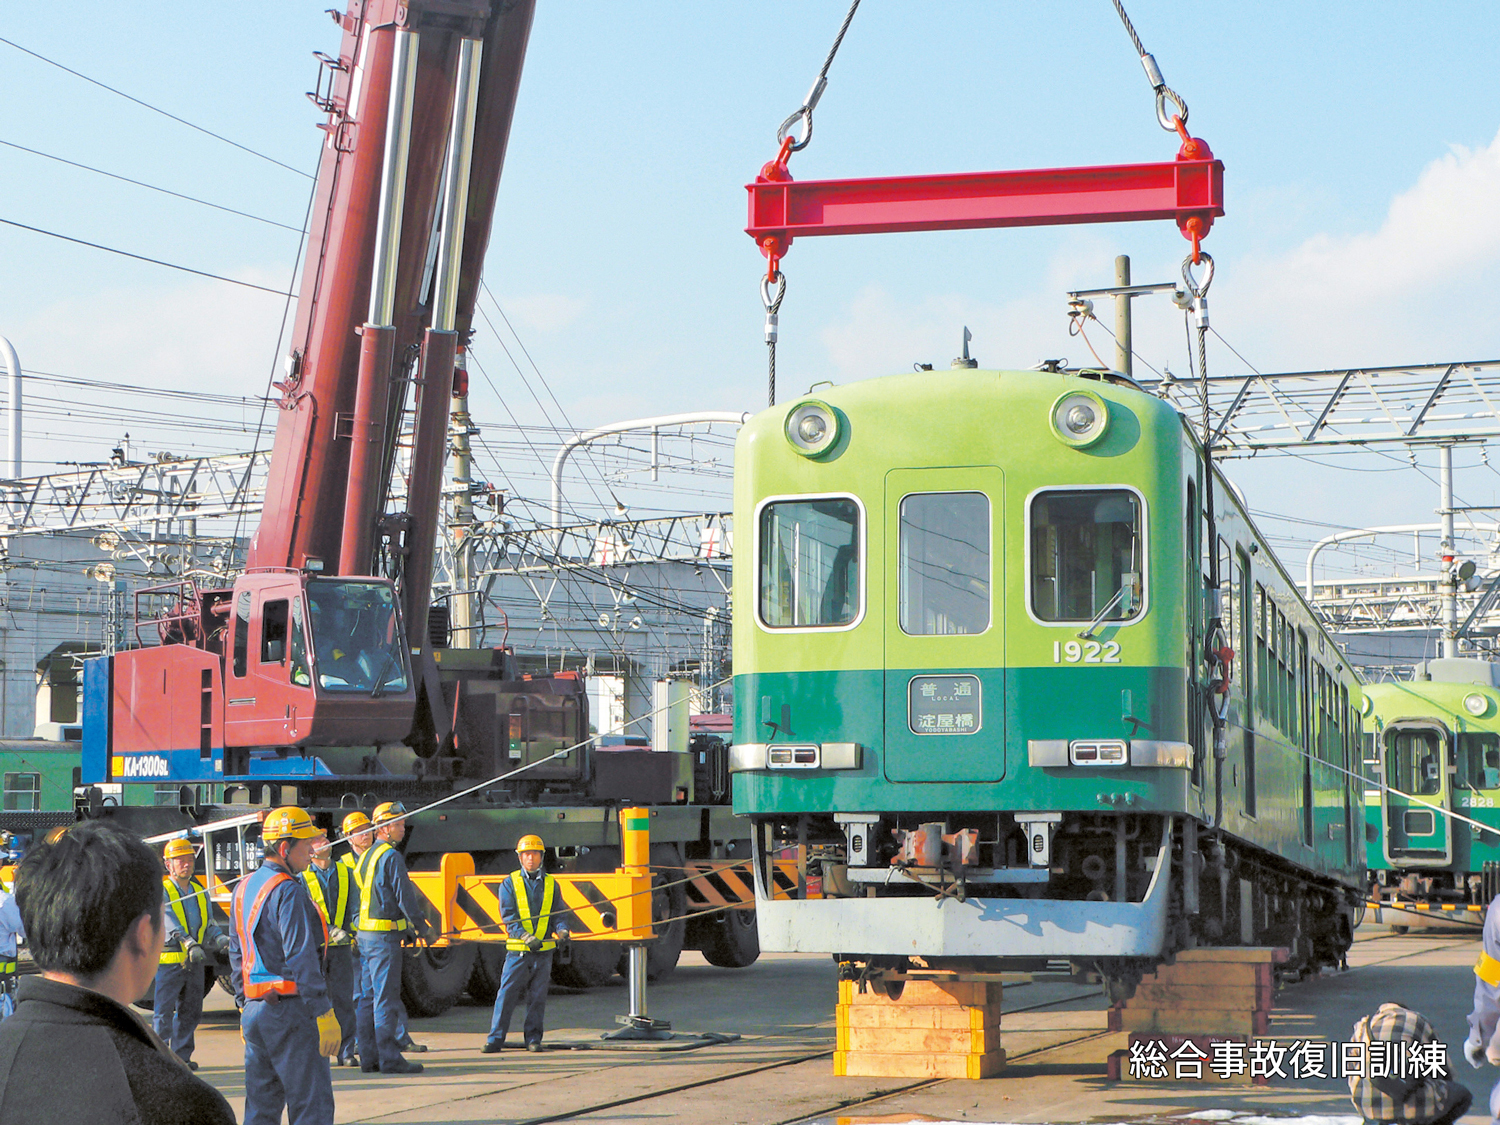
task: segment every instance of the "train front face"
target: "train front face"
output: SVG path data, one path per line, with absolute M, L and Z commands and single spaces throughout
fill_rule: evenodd
M 765 410 L 742 430 L 736 450 L 735 686 L 734 809 L 755 821 L 761 947 L 872 958 L 1092 958 L 1156 956 L 1168 937 L 1173 817 L 1204 814 L 1187 714 L 1189 636 L 1185 502 L 1199 469 L 1177 412 L 1139 389 L 1061 373 L 960 370 L 872 379 Z
M 1363 759 L 1368 786 L 1365 793 L 1367 863 L 1373 888 L 1383 896 L 1432 903 L 1486 905 L 1500 892 L 1500 691 L 1487 680 L 1495 666 L 1478 660 L 1435 660 L 1429 663 L 1434 679 L 1365 685 Z

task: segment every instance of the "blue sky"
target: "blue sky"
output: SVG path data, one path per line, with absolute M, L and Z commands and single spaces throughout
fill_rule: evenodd
M 1232 3 L 1139 0 L 1127 6 L 1144 41 L 1192 110 L 1190 126 L 1226 164 L 1227 211 L 1205 243 L 1219 263 L 1211 303 L 1216 328 L 1261 371 L 1498 357 L 1500 333 L 1491 311 L 1500 249 L 1500 10 L 1491 3 Z M 744 233 L 744 184 L 773 153 L 775 126 L 800 103 L 844 12 L 843 0 L 670 3 L 540 0 L 485 277 L 574 426 L 684 409 L 755 409 L 764 404 L 765 357 L 757 283 L 761 259 Z M 799 179 L 1168 160 L 1177 146 L 1155 123 L 1149 87 L 1109 2 L 864 2 L 834 64 L 811 146 L 792 161 Z M 1186 244 L 1169 223 L 803 240 L 789 254 L 779 365 L 784 396 L 824 378 L 847 381 L 950 360 L 967 323 L 981 364 L 1024 367 L 1051 356 L 1091 360 L 1067 329 L 1064 291 L 1109 283 L 1114 254 L 1130 253 L 1138 282 L 1175 279 Z M 278 357 L 279 299 L 0 226 L 0 326 L 29 368 L 65 376 L 256 397 Z M 6 5 L 1 36 L 296 167 L 315 170 L 319 114 L 304 96 L 316 76 L 312 50 L 336 51 L 340 38 L 322 0 L 207 6 L 165 1 L 151 7 Z M 311 181 L 187 129 L 0 44 L 0 138 L 299 227 Z M 0 145 L 0 217 L 274 288 L 286 287 L 295 263 L 295 233 L 141 190 Z M 1339 470 L 1265 459 L 1232 468 L 1256 509 L 1342 524 L 1430 519 L 1436 489 L 1419 475 L 1370 459 L 1323 458 Z M 139 448 L 218 452 L 248 447 L 259 415 L 253 405 L 214 407 L 220 426 L 198 432 L 132 415 L 89 420 L 84 393 L 72 418 L 38 412 L 28 430 L 28 472 L 46 471 L 54 461 L 102 459 L 122 429 L 134 427 Z M 544 419 L 487 328 L 474 349 L 506 405 L 477 377 L 474 410 L 481 422 Z M 1150 363 L 1186 370 L 1181 321 L 1167 300 L 1137 304 L 1137 347 Z M 1470 503 L 1493 503 L 1500 475 L 1461 452 L 1459 490 Z M 507 475 L 517 488 L 540 487 L 540 466 L 521 457 Z M 1214 371 L 1244 369 L 1221 348 L 1209 357 Z

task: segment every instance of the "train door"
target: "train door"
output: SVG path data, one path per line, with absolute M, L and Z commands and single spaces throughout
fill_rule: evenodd
M 1387 725 L 1384 734 L 1385 765 L 1382 798 L 1385 861 L 1392 867 L 1446 866 L 1452 859 L 1451 818 L 1443 812 L 1451 806 L 1449 762 L 1450 734 L 1444 726 L 1435 722 L 1401 721 Z
M 884 772 L 894 782 L 992 782 L 1002 779 L 1005 769 L 1006 674 L 1004 665 L 1003 532 L 1003 475 L 997 467 L 893 470 L 886 476 L 884 631 Z

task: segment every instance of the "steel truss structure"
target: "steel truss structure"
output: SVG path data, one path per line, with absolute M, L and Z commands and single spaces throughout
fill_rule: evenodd
M 1209 375 L 1208 384 L 1209 405 L 1215 428 L 1212 438 L 1217 458 L 1252 456 L 1263 451 L 1320 446 L 1357 446 L 1383 444 L 1450 444 L 1500 438 L 1500 360 L 1386 367 L 1365 367 L 1260 375 Z M 1142 384 L 1196 419 L 1202 410 L 1201 384 L 1197 379 L 1143 380 Z

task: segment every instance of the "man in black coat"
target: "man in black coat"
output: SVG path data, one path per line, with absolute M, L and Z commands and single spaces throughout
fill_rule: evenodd
M 116 1121 L 157 1125 L 235 1125 L 233 1111 L 218 1090 L 194 1076 L 128 1005 L 143 995 L 154 978 L 163 938 L 163 900 L 161 860 L 144 842 L 104 822 L 88 822 L 28 852 L 16 875 L 16 898 L 42 978 L 25 978 L 18 987 L 16 1015 L 0 1024 L 0 1125 L 113 1125 Z

